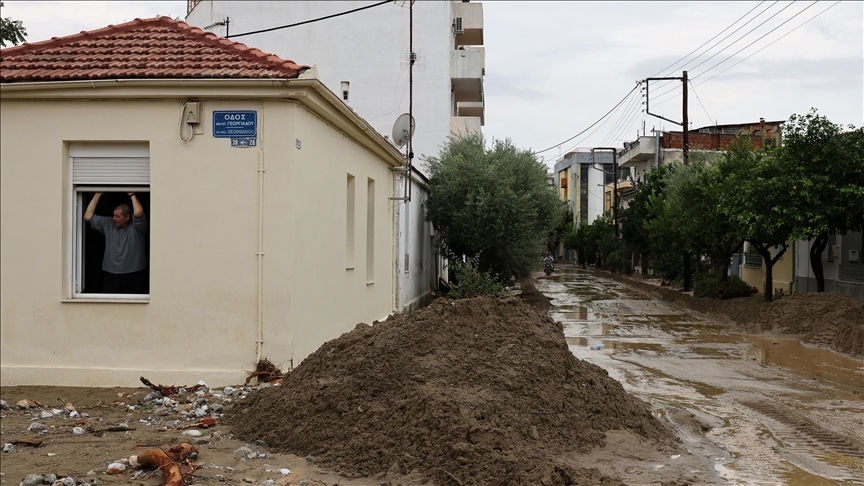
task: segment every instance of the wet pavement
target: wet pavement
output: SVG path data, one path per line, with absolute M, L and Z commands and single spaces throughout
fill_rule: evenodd
M 539 278 L 538 289 L 553 300 L 550 315 L 561 324 L 573 355 L 602 367 L 627 390 L 651 404 L 655 414 L 669 421 L 678 431 L 689 452 L 712 461 L 714 471 L 701 478 L 706 484 L 747 485 L 783 485 L 864 484 L 864 363 L 825 349 L 801 345 L 797 340 L 735 333 L 728 321 L 674 307 L 620 283 L 572 267 L 562 266 L 552 276 Z

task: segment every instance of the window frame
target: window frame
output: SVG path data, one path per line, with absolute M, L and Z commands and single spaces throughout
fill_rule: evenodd
M 67 286 L 67 298 L 64 302 L 112 302 L 145 303 L 149 302 L 150 293 L 143 294 L 81 293 L 84 281 L 85 254 L 84 256 L 86 227 L 89 223 L 82 218 L 86 209 L 84 205 L 84 193 L 101 192 L 151 192 L 150 185 L 99 185 L 81 184 L 72 186 L 70 195 L 71 199 L 69 218 L 71 222 L 69 249 L 69 257 L 70 265 Z M 148 275 L 151 267 L 148 260 L 147 270 Z

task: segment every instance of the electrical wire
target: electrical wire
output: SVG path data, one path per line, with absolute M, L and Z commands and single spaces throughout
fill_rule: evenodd
M 835 6 L 841 2 L 838 0 L 827 8 L 781 36 L 770 43 L 747 56 L 721 71 L 695 85 L 694 88 L 701 85 L 737 65 L 775 43 L 816 18 Z
M 692 90 L 698 101 L 703 110 L 708 117 L 709 121 L 714 119 L 707 111 L 698 94 L 695 90 L 695 86 L 693 86 L 693 84 L 691 80 L 687 80 L 690 86 L 687 91 Z
M 758 4 L 727 27 L 710 39 L 689 53 L 684 56 L 680 59 L 672 64 L 652 75 L 649 77 L 655 77 L 668 70 L 682 61 L 692 54 L 697 51 L 739 22 L 766 1 L 764 0 Z
M 605 120 L 592 131 L 564 152 L 569 152 L 577 148 L 586 140 L 590 138 L 605 125 L 608 120 L 608 118 Z M 629 107 L 629 101 L 628 104 Z M 623 111 L 622 114 L 623 116 Z
M 385 0 L 377 3 L 330 15 L 291 24 L 254 31 L 237 34 L 227 35 L 226 38 L 232 38 L 273 31 L 312 23 L 349 14 L 376 7 L 385 4 L 394 2 L 391 0 Z
M 615 134 L 617 134 L 621 127 L 623 122 L 626 118 L 632 118 L 632 114 L 635 112 L 641 111 L 641 92 L 640 95 L 632 97 L 626 108 L 622 110 L 620 116 L 607 135 L 600 142 L 599 146 L 609 146 L 609 144 L 615 140 Z
M 775 13 L 770 17 L 753 28 L 734 41 L 730 44 L 726 46 L 698 64 L 687 69 L 690 70 L 697 68 L 702 65 L 709 60 L 715 57 L 731 47 L 749 35 L 757 29 L 762 26 L 775 17 L 790 7 L 794 4 L 794 0 L 793 2 L 784 7 L 779 11 Z M 673 87 L 668 90 L 664 91 L 657 95 L 656 94 L 656 98 L 661 98 L 665 95 L 674 90 L 678 88 L 677 87 Z M 790 20 L 795 17 L 795 16 L 793 16 L 785 22 L 782 23 L 767 33 L 765 35 L 769 34 Z M 807 9 L 805 7 L 805 9 L 797 13 L 796 16 L 799 14 L 805 10 Z M 759 38 L 754 41 L 755 42 L 761 39 L 764 35 L 763 36 Z M 744 48 L 748 47 L 753 44 L 752 43 L 744 47 Z M 711 69 L 707 69 L 709 70 L 703 71 L 703 73 L 704 73 Z M 657 104 L 658 104 L 662 103 L 659 100 Z M 766 9 L 766 10 L 761 13 L 763 13 L 769 9 Z M 692 76 L 693 79 L 697 76 Z M 774 5 L 773 3 L 769 8 Z M 713 48 L 717 45 L 715 44 L 716 45 L 711 47 Z M 736 30 L 736 31 L 741 29 L 740 28 Z M 724 60 L 725 61 L 721 61 L 721 63 L 726 61 Z M 662 85 L 661 86 L 657 88 L 659 89 Z M 669 100 L 665 100 L 663 101 L 667 101 Z
M 791 17 L 750 43 L 716 64 L 698 74 L 691 77 L 690 79 L 695 79 L 707 73 L 718 66 L 722 64 L 741 52 L 775 31 L 801 14 L 818 3 L 818 0 L 812 3 Z M 835 5 L 835 4 L 817 14 L 806 22 L 802 23 L 802 25 L 817 17 Z M 658 101 L 657 100 L 656 105 L 664 103 L 678 96 L 679 95 L 674 95 L 666 100 Z M 656 96 L 659 98 L 674 90 L 674 88 Z M 779 38 L 777 40 L 781 39 L 796 29 L 793 29 L 788 32 Z M 761 49 L 763 49 L 777 41 L 775 40 Z M 756 53 L 754 52 L 751 56 Z
M 613 135 L 612 134 L 616 132 L 621 124 L 625 118 L 629 116 L 634 108 L 634 103 L 638 101 L 642 96 L 632 96 L 626 107 L 621 111 L 616 121 L 613 125 L 609 132 L 600 142 L 599 146 L 606 146 L 606 140 Z
M 533 152 L 534 155 L 542 153 L 551 150 L 572 140 L 583 134 L 599 123 L 607 117 L 611 113 L 621 105 L 624 101 L 628 99 L 633 92 L 641 85 L 641 82 L 637 82 L 636 86 L 629 92 L 611 109 L 599 119 L 590 125 L 589 127 L 564 141 L 542 150 Z

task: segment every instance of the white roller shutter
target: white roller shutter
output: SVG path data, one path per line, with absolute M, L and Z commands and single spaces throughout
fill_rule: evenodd
M 75 185 L 87 184 L 92 185 L 116 184 L 123 185 L 150 185 L 149 157 L 72 157 L 72 178 Z
M 72 182 L 76 185 L 149 185 L 150 181 L 149 156 L 149 145 L 145 143 L 100 143 L 86 142 L 84 143 L 72 143 L 69 147 L 69 154 L 72 160 Z

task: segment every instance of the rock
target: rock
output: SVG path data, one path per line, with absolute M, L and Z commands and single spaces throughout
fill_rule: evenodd
M 74 478 L 70 477 L 66 477 L 62 479 L 62 482 L 63 486 L 75 486 L 75 482 Z M 86 474 L 88 475 L 95 475 L 95 472 L 91 471 Z M 94 474 L 89 474 L 92 472 Z
M 254 483 L 254 480 L 250 478 L 243 478 L 242 481 L 246 483 Z
M 75 435 L 83 435 L 85 434 L 85 430 L 83 428 L 75 426 L 72 430 L 72 434 Z
M 533 424 L 530 428 L 529 433 L 530 437 L 535 440 L 539 440 L 539 434 L 537 428 Z
M 66 411 L 71 413 L 72 412 L 77 411 L 72 403 L 66 403 L 64 408 Z
M 201 431 L 193 429 L 189 429 L 191 430 L 187 430 L 182 433 L 183 435 L 187 435 L 193 437 L 200 437 L 203 435 Z
M 245 456 L 252 452 L 248 447 L 244 446 L 233 451 L 233 455 L 238 456 Z
M 13 444 L 9 443 L 5 443 L 2 448 L 2 452 L 6 453 L 11 451 L 13 448 Z
M 127 466 L 119 462 L 116 462 L 109 464 L 109 465 L 105 473 L 111 475 L 122 474 L 126 470 Z
M 161 393 L 160 393 L 156 391 L 153 391 L 149 393 L 143 398 L 144 403 L 145 402 L 155 400 L 162 397 Z
M 41 423 L 37 422 L 32 422 L 28 428 L 28 431 L 39 432 L 44 432 L 48 430 L 47 426 Z
M 54 474 L 47 474 L 43 476 L 43 483 L 46 484 L 52 484 L 57 481 L 57 476 Z
M 34 403 L 29 400 L 25 399 L 18 401 L 17 404 L 16 404 L 18 408 L 23 409 L 35 408 L 35 407 Z
M 269 383 L 265 382 L 264 382 L 260 384 L 259 384 L 256 389 L 258 390 L 262 390 L 267 388 L 271 386 Z
M 260 439 L 255 441 L 254 440 L 254 444 L 258 446 L 265 447 L 269 446 L 267 445 L 269 444 L 265 441 Z
M 44 410 L 40 412 L 40 419 L 45 419 L 53 417 L 55 415 L 50 411 Z
M 276 484 L 276 481 L 272 479 L 266 479 L 262 484 L 266 486 L 272 486 Z
M 213 404 L 209 406 L 209 409 L 213 412 L 217 413 L 221 412 L 224 408 L 224 406 L 220 404 Z
M 20 486 L 37 486 L 42 484 L 44 479 L 42 475 L 34 474 L 30 474 L 25 477 Z
M 290 469 L 286 468 L 283 468 L 278 471 L 282 474 L 285 475 L 291 474 L 291 473 Z
M 1 399 L 0 400 L 0 409 L 1 409 L 5 410 L 10 408 L 10 407 L 6 401 Z
M 225 396 L 229 396 L 231 395 L 235 392 L 235 388 L 228 386 L 227 386 L 223 389 L 223 393 Z

